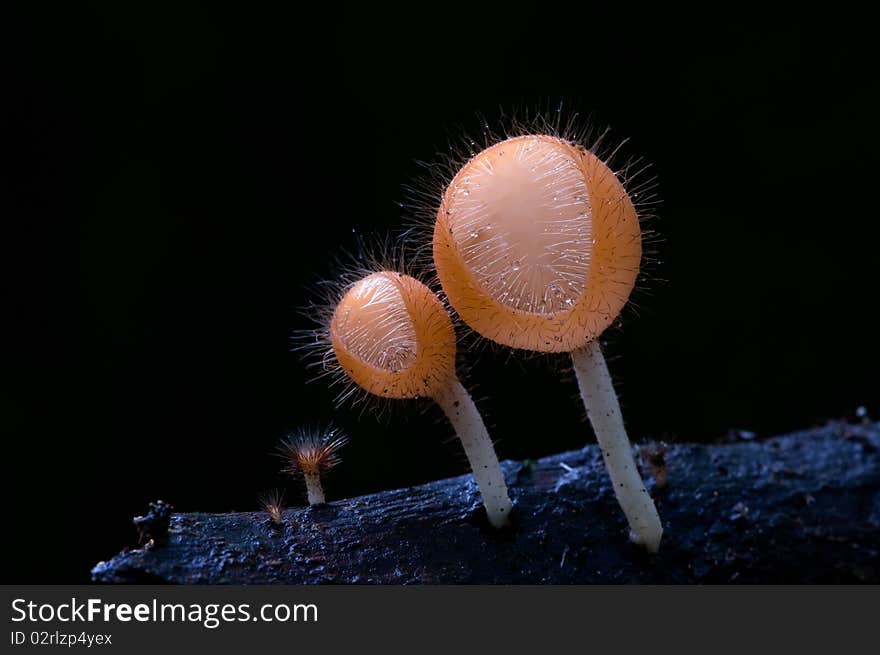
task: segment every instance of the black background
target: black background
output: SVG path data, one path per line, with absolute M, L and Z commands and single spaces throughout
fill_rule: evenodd
M 495 125 L 503 109 L 556 105 L 613 128 L 612 137 L 653 162 L 664 202 L 652 227 L 663 236 L 652 272 L 638 292 L 639 314 L 629 313 L 606 347 L 633 439 L 712 440 L 737 427 L 766 435 L 852 414 L 858 405 L 880 415 L 876 303 L 876 228 L 872 92 L 877 80 L 859 17 L 680 15 L 584 7 L 576 14 L 535 6 L 535 15 L 484 14 L 453 6 L 424 15 L 347 13 L 340 5 L 321 17 L 241 5 L 236 11 L 106 7 L 63 7 L 14 9 L 2 21 L 4 77 L 2 164 L 4 303 L 15 329 L 7 340 L 4 444 L 6 582 L 83 582 L 91 565 L 134 540 L 129 518 L 160 496 L 182 511 L 253 510 L 258 492 L 286 484 L 291 502 L 302 503 L 300 486 L 282 480 L 271 452 L 285 429 L 333 419 L 353 437 L 342 465 L 328 482 L 328 497 L 344 497 L 463 473 L 463 458 L 438 410 L 412 402 L 381 419 L 346 406 L 336 411 L 326 385 L 311 383 L 299 357 L 289 351 L 291 331 L 310 326 L 296 309 L 307 301 L 306 285 L 331 272 L 331 258 L 363 237 L 400 227 L 403 186 L 422 171 L 415 160 L 434 160 L 460 128 L 479 133 L 478 111 Z M 502 350 L 485 349 L 460 357 L 503 458 L 536 457 L 580 446 L 591 438 L 564 358 L 520 358 Z

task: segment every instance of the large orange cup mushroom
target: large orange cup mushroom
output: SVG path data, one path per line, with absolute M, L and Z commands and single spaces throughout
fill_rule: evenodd
M 380 271 L 364 277 L 349 288 L 336 306 L 330 323 L 329 334 L 334 353 L 344 373 L 356 384 L 369 393 L 380 397 L 401 399 L 429 397 L 438 403 L 454 427 L 469 461 L 491 524 L 497 528 L 507 523 L 512 506 L 501 468 L 485 425 L 473 401 L 455 374 L 456 339 L 450 318 L 444 306 L 429 288 L 412 277 L 394 271 Z
M 641 232 L 636 211 L 622 184 L 605 163 L 583 147 L 546 134 L 511 137 L 484 150 L 463 165 L 444 192 L 434 228 L 433 255 L 438 276 L 451 305 L 470 327 L 490 340 L 510 347 L 543 352 L 570 352 L 583 399 L 618 500 L 629 523 L 633 540 L 654 552 L 658 549 L 663 530 L 656 509 L 639 476 L 611 380 L 597 338 L 615 320 L 627 301 L 639 271 L 641 256 Z

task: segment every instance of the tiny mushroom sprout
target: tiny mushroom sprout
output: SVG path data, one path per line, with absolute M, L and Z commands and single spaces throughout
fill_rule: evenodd
M 570 353 L 584 404 L 601 448 L 614 491 L 628 521 L 632 539 L 655 553 L 663 536 L 659 515 L 640 477 L 622 419 L 619 404 L 597 338 L 614 321 L 626 303 L 639 272 L 642 249 L 640 224 L 634 204 L 615 173 L 594 153 L 566 139 L 540 134 L 528 134 L 504 139 L 473 156 L 461 167 L 444 191 L 433 229 L 433 254 L 436 271 L 450 303 L 464 322 L 485 338 L 510 347 L 534 351 Z
M 363 390 L 376 396 L 394 399 L 431 398 L 438 403 L 454 427 L 469 461 L 491 525 L 498 528 L 507 523 L 512 507 L 504 477 L 491 440 L 477 407 L 455 374 L 456 336 L 447 310 L 431 289 L 412 277 L 395 271 L 384 270 L 369 274 L 350 285 L 336 305 L 329 323 L 329 337 L 333 352 L 344 374 Z
M 321 477 L 340 463 L 339 451 L 347 442 L 347 438 L 334 429 L 321 430 L 301 429 L 284 438 L 279 447 L 279 453 L 286 465 L 283 471 L 295 477 L 302 476 L 305 482 L 309 504 L 314 505 L 325 503 L 325 497 Z
M 284 501 L 284 493 L 278 490 L 274 490 L 262 494 L 259 499 L 261 505 L 263 509 L 267 514 L 272 525 L 280 527 L 283 523 Z

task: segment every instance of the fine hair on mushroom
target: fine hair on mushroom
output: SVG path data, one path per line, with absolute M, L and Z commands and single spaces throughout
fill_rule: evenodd
M 629 523 L 631 538 L 653 552 L 658 549 L 663 530 L 657 510 L 639 475 L 618 401 L 597 337 L 615 321 L 627 303 L 639 274 L 643 253 L 641 228 L 635 198 L 650 206 L 654 198 L 652 180 L 624 187 L 628 169 L 616 172 L 599 153 L 604 133 L 591 145 L 556 116 L 555 122 L 546 120 L 517 125 L 505 136 L 490 135 L 484 148 L 472 147 L 451 175 L 435 203 L 431 250 L 437 276 L 450 305 L 466 324 L 489 341 L 513 348 L 548 353 L 570 353 L 580 392 L 601 450 L 617 499 Z

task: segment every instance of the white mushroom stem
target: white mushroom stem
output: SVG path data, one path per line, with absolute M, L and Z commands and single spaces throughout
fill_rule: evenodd
M 574 368 L 585 407 L 603 454 L 604 462 L 612 483 L 616 497 L 628 521 L 633 541 L 644 546 L 649 552 L 657 552 L 662 536 L 662 525 L 654 503 L 647 491 L 639 474 L 625 429 L 617 396 L 598 341 L 594 340 L 589 344 L 571 353 Z
M 453 426 L 461 442 L 477 483 L 491 525 L 497 529 L 506 524 L 512 508 L 512 504 L 498 459 L 483 420 L 470 396 L 458 379 L 454 378 L 448 389 L 433 398 L 441 407 Z
M 325 497 L 319 474 L 317 473 L 304 473 L 304 477 L 306 486 L 309 504 L 314 505 L 325 503 Z

